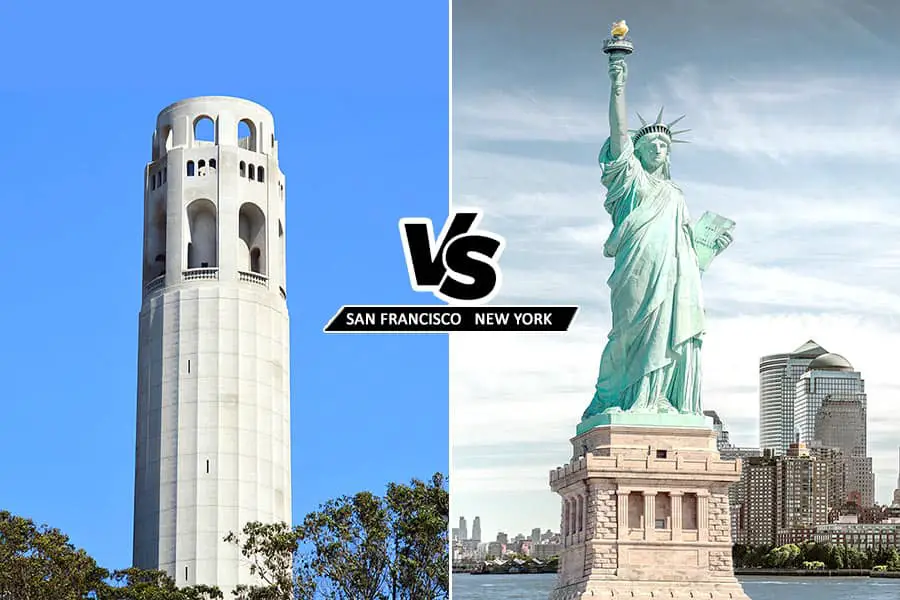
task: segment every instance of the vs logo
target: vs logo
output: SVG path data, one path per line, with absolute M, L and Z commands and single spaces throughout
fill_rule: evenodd
M 476 228 L 484 216 L 479 209 L 452 213 L 435 241 L 432 220 L 427 218 L 405 218 L 400 220 L 399 227 L 411 285 L 414 291 L 431 292 L 439 299 L 450 304 L 475 304 L 486 303 L 500 291 L 501 282 L 500 257 L 505 247 L 504 237 Z

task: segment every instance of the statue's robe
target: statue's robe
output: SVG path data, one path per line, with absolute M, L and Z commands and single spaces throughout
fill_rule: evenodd
M 614 269 L 608 281 L 611 292 L 612 327 L 601 360 L 595 395 L 582 419 L 608 411 L 701 413 L 700 347 L 705 325 L 700 271 L 687 209 L 682 191 L 668 179 L 649 175 L 636 157 L 630 139 L 617 158 L 611 158 L 608 139 L 598 157 L 603 170 L 602 183 L 608 189 L 604 208 L 611 215 L 614 227 L 604 246 L 605 256 L 614 258 Z

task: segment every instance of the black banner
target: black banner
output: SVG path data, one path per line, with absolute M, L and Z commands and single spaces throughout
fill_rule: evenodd
M 324 328 L 325 333 L 428 333 L 504 331 L 509 332 L 563 332 L 568 330 L 578 310 L 578 306 L 426 306 L 416 305 L 396 306 L 362 305 L 356 306 L 348 305 L 342 307 Z

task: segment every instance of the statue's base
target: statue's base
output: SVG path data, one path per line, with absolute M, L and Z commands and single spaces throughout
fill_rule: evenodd
M 716 443 L 716 432 L 696 415 L 656 415 L 662 420 L 680 417 L 677 425 L 626 424 L 622 420 L 632 418 L 623 414 L 602 415 L 614 423 L 592 426 L 571 440 L 574 451 L 570 464 L 550 472 L 550 487 L 562 496 L 563 545 L 557 583 L 550 600 L 623 599 L 666 599 L 749 600 L 733 573 L 728 496 L 728 486 L 740 478 L 740 463 L 720 459 Z M 686 417 L 694 417 L 693 427 Z
M 674 413 L 645 413 L 620 412 L 616 413 L 606 413 L 595 415 L 581 422 L 576 429 L 576 434 L 580 435 L 596 427 L 607 425 L 632 426 L 666 427 L 681 428 L 712 428 L 713 424 L 712 418 L 703 415 Z

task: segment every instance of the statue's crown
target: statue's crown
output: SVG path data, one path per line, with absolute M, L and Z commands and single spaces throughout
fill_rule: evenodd
M 633 143 L 636 145 L 639 139 L 649 134 L 662 134 L 666 136 L 671 143 L 689 143 L 684 140 L 675 139 L 675 136 L 688 132 L 690 129 L 674 131 L 670 128 L 687 116 L 684 115 L 667 124 L 663 122 L 663 118 L 664 106 L 660 110 L 656 119 L 653 123 L 649 123 L 638 113 L 637 115 L 643 126 L 636 130 L 631 130 Z

